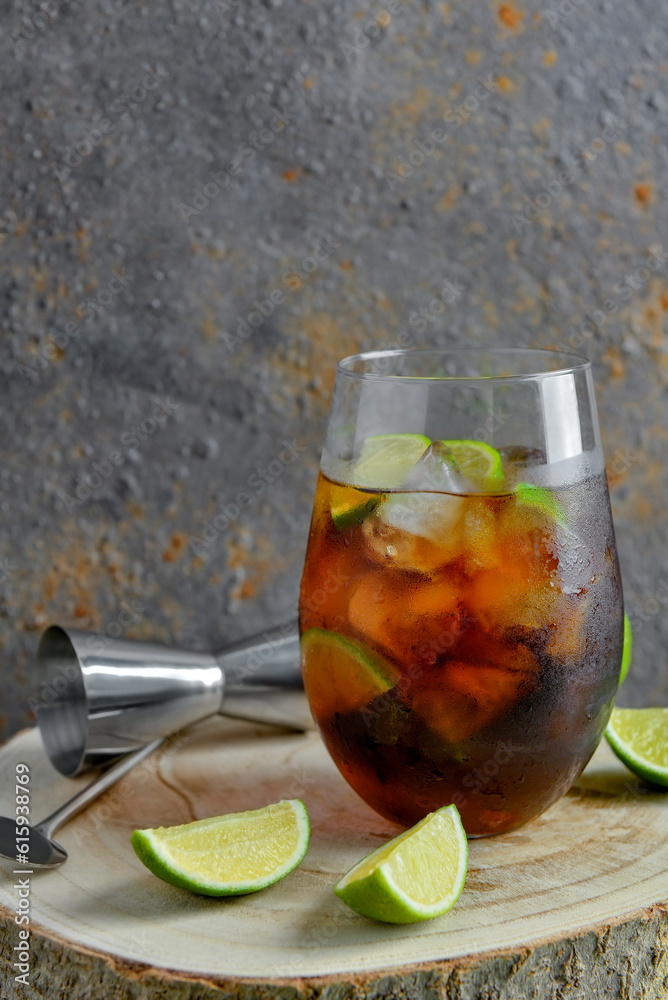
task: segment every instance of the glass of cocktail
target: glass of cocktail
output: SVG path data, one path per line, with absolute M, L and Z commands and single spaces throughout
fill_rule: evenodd
M 456 803 L 469 836 L 482 836 L 511 830 L 538 815 L 565 793 L 580 774 L 602 738 L 617 692 L 623 644 L 622 591 L 589 361 L 571 354 L 538 350 L 450 350 L 376 351 L 347 358 L 338 364 L 299 599 L 303 678 L 312 713 L 332 758 L 353 789 L 380 814 L 408 826 L 442 805 Z

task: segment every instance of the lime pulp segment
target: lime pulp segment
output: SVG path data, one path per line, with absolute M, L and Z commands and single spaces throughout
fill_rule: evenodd
M 354 467 L 353 476 L 356 485 L 380 490 L 397 488 L 431 443 L 429 438 L 416 434 L 386 434 L 373 436 L 365 440 L 360 456 Z
M 368 703 L 394 686 L 398 678 L 395 670 L 390 663 L 333 632 L 314 627 L 306 631 L 301 638 L 301 655 L 305 686 L 310 698 L 316 701 L 325 701 L 336 705 L 339 711 L 354 710 L 362 703 Z
M 486 485 L 490 487 L 500 483 L 504 477 L 501 456 L 498 451 L 485 442 L 474 440 L 445 440 L 441 443 L 446 445 L 453 454 L 462 473 L 476 484 Z
M 456 806 L 450 805 L 430 814 L 413 827 L 363 859 L 338 882 L 333 891 L 351 908 L 368 918 L 393 923 L 411 923 L 426 920 L 441 915 L 451 909 L 461 893 L 465 881 L 468 859 L 467 839 Z
M 387 434 L 367 437 L 353 472 L 353 477 L 356 485 L 381 490 L 395 489 L 399 486 L 422 456 L 431 443 L 427 436 L 415 434 Z M 449 449 L 463 475 L 477 485 L 491 489 L 501 484 L 504 478 L 501 456 L 498 451 L 485 442 L 474 440 L 443 440 L 443 444 Z
M 381 501 L 381 495 L 373 495 L 363 502 L 345 505 L 333 506 L 331 510 L 332 519 L 336 528 L 340 531 L 344 531 L 360 523 L 373 513 L 378 505 Z
M 283 800 L 260 809 L 208 818 L 181 825 L 135 830 L 131 837 L 131 844 L 142 863 L 156 876 L 169 883 L 204 895 L 219 896 L 246 894 L 266 887 L 286 876 L 302 861 L 308 847 L 310 828 L 307 811 L 301 800 Z

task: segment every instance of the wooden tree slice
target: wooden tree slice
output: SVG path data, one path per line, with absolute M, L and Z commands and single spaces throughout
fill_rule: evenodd
M 514 833 L 470 842 L 470 869 L 462 897 L 450 913 L 431 922 L 403 927 L 375 924 L 349 911 L 332 893 L 333 883 L 360 858 L 398 832 L 358 800 L 339 775 L 316 734 L 284 735 L 216 717 L 183 733 L 175 751 L 155 754 L 57 834 L 71 857 L 61 869 L 30 875 L 30 986 L 16 985 L 12 964 L 19 931 L 14 919 L 18 898 L 10 865 L 0 890 L 0 940 L 2 997 L 194 1000 L 266 1000 L 353 1000 L 391 998 L 461 1000 L 668 998 L 668 796 L 642 785 L 602 746 L 574 789 L 540 818 Z M 132 828 L 172 824 L 294 797 L 305 800 L 312 820 L 312 842 L 303 865 L 277 885 L 255 895 L 220 900 L 200 897 L 162 883 L 143 868 L 129 846 Z M 15 764 L 22 760 L 30 765 L 31 818 L 35 823 L 72 794 L 79 783 L 58 776 L 47 762 L 36 731 L 23 731 L 0 750 L 0 811 L 13 816 Z

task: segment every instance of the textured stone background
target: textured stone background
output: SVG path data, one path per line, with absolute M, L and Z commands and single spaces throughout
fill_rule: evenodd
M 128 633 L 206 649 L 281 620 L 294 610 L 334 361 L 359 348 L 387 345 L 406 329 L 419 345 L 581 345 L 594 364 L 627 604 L 636 624 L 636 664 L 623 696 L 627 703 L 668 702 L 666 474 L 668 263 L 635 279 L 652 246 L 666 240 L 668 10 L 662 0 L 520 0 L 498 3 L 330 0 L 197 0 L 4 2 L 0 56 L 2 266 L 0 599 L 3 738 L 28 721 L 32 656 L 42 627 L 53 621 L 112 633 L 129 623 Z M 240 491 L 252 500 L 202 547 L 188 544 Z M 421 331 L 408 325 L 412 311 L 433 308 L 446 280 L 462 291 Z M 284 301 L 245 338 L 237 335 L 238 322 L 278 289 Z M 448 136 L 421 164 L 417 143 L 439 126 Z M 620 307 L 599 328 L 579 326 L 610 298 Z M 261 492 L 257 471 L 272 462 L 275 480 Z M 473 107 L 480 78 L 491 79 L 490 95 Z M 569 165 L 574 175 L 561 192 L 553 182 Z M 297 441 L 297 458 L 287 463 L 283 442 Z M 320 238 L 322 262 L 307 260 Z M 107 474 L 85 485 L 96 464 Z

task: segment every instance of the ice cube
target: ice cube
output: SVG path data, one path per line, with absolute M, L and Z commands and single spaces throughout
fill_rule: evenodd
M 436 441 L 428 447 L 402 483 L 399 489 L 404 490 L 426 492 L 424 491 L 452 494 L 466 494 L 475 492 L 473 485 L 463 474 L 460 469 L 453 453 L 443 442 Z
M 460 594 L 455 582 L 440 574 L 435 580 L 421 578 L 417 581 L 412 574 L 389 572 L 382 566 L 374 572 L 365 573 L 353 591 L 348 608 L 348 618 L 354 629 L 364 636 L 366 643 L 402 663 L 414 665 L 413 678 L 427 666 L 433 666 L 436 660 L 456 644 L 460 629 L 459 601 Z
M 468 502 L 465 495 L 474 492 L 472 485 L 461 472 L 450 449 L 440 441 L 429 446 L 401 484 L 397 492 L 388 493 L 372 517 L 365 519 L 364 532 L 375 556 L 401 569 L 429 573 L 457 557 L 461 552 L 461 521 Z
M 425 492 L 390 494 L 378 513 L 384 524 L 400 532 L 405 532 L 428 540 L 439 546 L 443 545 L 445 552 L 449 549 L 453 534 L 457 529 L 466 504 L 465 500 L 454 496 Z M 448 557 L 444 556 L 442 562 L 448 561 Z
M 466 661 L 448 660 L 443 666 L 437 687 L 416 686 L 413 691 L 413 710 L 415 715 L 448 743 L 457 743 L 470 738 L 499 719 L 511 706 L 534 690 L 538 684 L 539 667 L 532 654 L 521 645 L 508 650 L 485 637 L 479 644 L 479 654 Z
M 459 497 L 429 492 L 388 494 L 372 516 L 363 521 L 363 531 L 372 555 L 385 564 L 403 570 L 412 570 L 422 573 L 430 573 L 457 557 L 461 550 L 461 520 L 468 501 Z
M 504 554 L 499 544 L 496 529 L 496 515 L 497 505 L 494 499 L 482 498 L 469 501 L 469 507 L 465 514 L 463 528 L 463 533 L 466 543 L 465 572 L 471 577 L 481 570 L 494 568 L 501 565 L 504 560 Z

